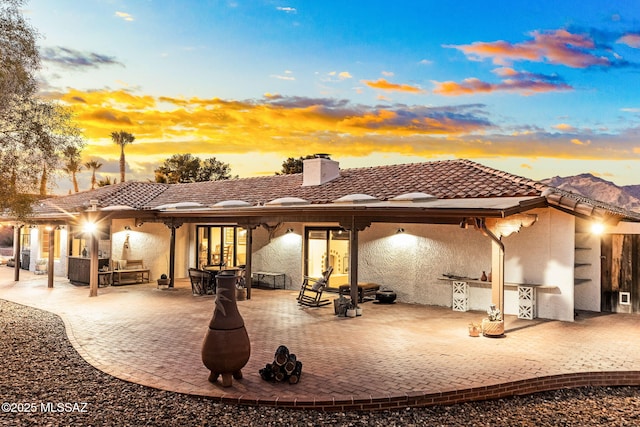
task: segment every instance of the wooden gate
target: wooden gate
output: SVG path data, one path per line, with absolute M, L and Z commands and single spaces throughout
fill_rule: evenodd
M 601 285 L 602 289 L 601 300 L 601 310 L 605 312 L 628 313 L 640 313 L 640 280 L 639 276 L 640 268 L 640 235 L 628 235 L 614 234 L 601 236 Z

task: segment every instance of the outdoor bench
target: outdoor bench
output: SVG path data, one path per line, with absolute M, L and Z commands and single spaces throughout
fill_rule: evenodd
M 363 302 L 365 297 L 375 297 L 377 292 L 380 288 L 379 284 L 368 282 L 358 282 L 358 302 Z M 344 284 L 339 286 L 339 295 L 350 295 L 350 284 Z

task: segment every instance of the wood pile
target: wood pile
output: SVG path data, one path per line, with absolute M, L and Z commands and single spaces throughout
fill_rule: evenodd
M 289 352 L 289 350 L 285 345 L 280 345 L 277 349 L 274 356 L 274 361 L 265 365 L 266 366 L 258 371 L 263 380 L 274 382 L 288 382 L 291 384 L 295 384 L 299 382 L 302 369 L 302 363 L 297 359 L 295 354 Z

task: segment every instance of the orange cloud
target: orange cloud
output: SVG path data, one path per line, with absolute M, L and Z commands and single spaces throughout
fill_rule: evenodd
M 569 141 L 572 143 L 572 144 L 582 146 L 591 144 L 591 141 L 589 140 L 583 141 L 577 138 L 574 138 Z
M 470 95 L 480 93 L 489 93 L 499 91 L 507 91 L 518 92 L 525 95 L 529 95 L 537 93 L 556 91 L 571 90 L 570 86 L 563 83 L 531 79 L 506 79 L 499 83 L 490 83 L 482 81 L 476 78 L 469 78 L 460 83 L 451 81 L 441 82 L 433 81 L 434 86 L 433 93 L 441 95 L 450 96 Z
M 530 34 L 533 39 L 518 43 L 512 43 L 504 41 L 486 42 L 477 42 L 467 45 L 446 45 L 445 47 L 455 48 L 461 51 L 470 58 L 475 60 L 492 59 L 495 64 L 504 65 L 509 64 L 514 61 L 521 61 L 544 62 L 563 65 L 574 68 L 586 68 L 594 66 L 608 66 L 613 65 L 613 61 L 597 47 L 593 40 L 586 35 L 580 34 L 575 34 L 563 29 L 549 31 L 534 31 Z
M 389 91 L 395 91 L 413 93 L 420 93 L 424 92 L 421 88 L 405 84 L 399 84 L 391 83 L 385 79 L 381 78 L 376 81 L 370 81 L 364 80 L 361 82 L 372 88 L 384 90 Z
M 575 128 L 572 126 L 568 124 L 564 123 L 561 123 L 554 126 L 553 127 L 558 130 L 565 132 L 571 132 L 575 131 Z
M 489 120 L 484 104 L 474 104 L 436 107 L 396 105 L 391 104 L 384 108 L 352 104 L 348 101 L 330 98 L 291 97 L 275 94 L 252 100 L 227 100 L 216 98 L 153 97 L 118 91 L 72 91 L 57 94 L 57 98 L 72 108 L 88 142 L 83 154 L 83 161 L 98 157 L 104 164 L 103 173 L 117 173 L 120 150 L 111 140 L 110 132 L 124 130 L 137 136 L 135 142 L 125 148 L 129 179 L 153 179 L 153 169 L 174 153 L 191 153 L 202 158 L 216 157 L 225 161 L 225 156 L 268 154 L 272 156 L 280 154 L 282 159 L 318 152 L 329 152 L 337 158 L 369 155 L 373 153 L 386 153 L 412 156 L 481 158 L 492 157 L 546 157 L 576 159 L 618 158 L 627 160 L 640 157 L 635 134 L 630 131 L 628 135 L 599 135 L 577 129 L 568 136 L 556 133 L 540 133 L 526 126 L 519 133 L 512 129 L 492 134 L 501 130 Z
M 631 47 L 636 48 L 640 48 L 640 34 L 636 33 L 630 33 L 623 36 L 619 39 L 616 41 L 619 43 L 625 44 Z

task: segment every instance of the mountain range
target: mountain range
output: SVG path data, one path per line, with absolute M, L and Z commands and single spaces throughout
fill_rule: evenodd
M 636 212 L 640 212 L 640 185 L 635 185 L 619 186 L 611 182 L 587 173 L 566 177 L 558 176 L 542 180 L 544 184 L 587 197 L 632 211 Z

